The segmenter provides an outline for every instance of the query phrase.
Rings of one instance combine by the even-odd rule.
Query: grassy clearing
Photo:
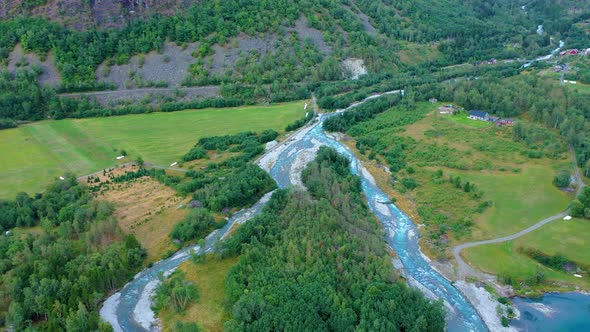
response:
[[[421,185],[414,194],[418,205],[430,205],[454,219],[464,216],[472,217],[477,226],[473,230],[472,234],[456,240],[462,242],[474,239],[487,238],[507,235],[523,229],[548,216],[562,211],[567,207],[570,197],[553,186],[551,182],[556,170],[570,167],[566,153],[556,160],[547,158],[537,159],[530,159],[522,155],[529,149],[523,144],[512,141],[511,127],[478,129],[452,124],[447,119],[454,116],[441,116],[433,114],[406,129],[406,134],[421,142],[413,153],[409,155],[409,164],[416,169],[415,175],[405,174],[417,178]],[[473,213],[477,204],[461,191],[431,180],[432,172],[439,169],[443,170],[445,179],[449,176],[460,176],[464,182],[469,181],[484,193],[482,200],[490,201],[494,204],[482,214]],[[476,123],[487,123],[467,119]],[[444,151],[436,155],[436,150]]]
[[[584,84],[579,82],[576,84],[570,84],[566,85],[569,86],[571,90],[576,90],[581,93],[583,93],[590,94],[590,85]]]
[[[100,194],[98,198],[114,203],[116,209],[114,214],[122,230],[126,233],[134,234],[142,246],[148,252],[148,262],[154,262],[163,258],[168,251],[177,249],[172,243],[169,235],[175,224],[182,220],[189,210],[177,207],[187,201],[179,197],[174,190],[147,176],[133,181],[116,184],[111,184],[109,189]]]
[[[473,173],[465,177],[471,178],[487,194],[486,198],[493,202],[493,206],[477,218],[478,224],[483,232],[481,238],[499,237],[515,233],[547,217],[565,210],[572,197],[556,188],[552,183],[552,179],[555,173],[555,164],[550,159],[537,164],[533,162],[522,169],[521,173],[505,172],[487,172]]]
[[[19,190],[31,193],[41,190],[55,177],[67,171],[81,175],[90,173],[116,164],[115,158],[121,149],[126,151],[132,159],[140,155],[147,161],[163,165],[168,165],[177,160],[194,145],[200,137],[237,133],[243,131],[261,131],[267,129],[284,130],[286,125],[304,116],[303,101],[267,106],[254,106],[220,109],[191,110],[171,113],[156,113],[103,118],[77,119],[38,122],[13,129],[0,131],[0,149],[2,156],[0,163],[0,198],[13,197]]]
[[[467,114],[463,113],[458,113],[460,114],[450,115],[445,115],[444,118],[450,121],[463,125],[476,128],[485,128],[489,127],[493,125],[493,123],[486,121],[473,120],[468,118]]]
[[[510,275],[518,279],[524,279],[531,276],[539,270],[545,273],[550,284],[538,286],[538,290],[572,289],[572,286],[581,287],[586,290],[590,290],[590,275],[578,278],[564,272],[551,269],[542,265],[525,255],[517,252],[517,248],[522,247],[537,249],[549,255],[561,254],[571,261],[583,264],[590,265],[590,257],[587,252],[587,239],[590,234],[590,222],[582,219],[574,219],[570,221],[557,220],[545,226],[514,241],[498,244],[469,248],[463,252],[463,256],[473,265],[489,273]]]
[[[47,184],[51,182],[50,179],[59,175],[60,163],[48,152],[47,147],[39,142],[32,136],[27,128],[23,128],[0,130],[0,198],[13,197],[20,190],[40,190]],[[39,184],[40,179],[46,179],[43,184]]]
[[[478,239],[491,238],[514,233],[566,208],[571,197],[552,186],[552,179],[558,170],[572,168],[564,144],[559,152],[551,151],[547,142],[559,142],[557,135],[549,135],[545,142],[536,142],[542,150],[552,154],[555,158],[530,159],[528,155],[532,148],[523,142],[514,142],[511,127],[496,127],[481,121],[472,122],[485,124],[488,128],[477,128],[448,120],[453,116],[439,115],[436,109],[439,105],[419,102],[415,109],[407,114],[394,109],[385,112],[370,120],[351,129],[349,133],[357,139],[359,143],[366,142],[359,150],[375,164],[396,165],[397,169],[392,178],[386,174],[380,184],[394,189],[398,194],[387,191],[389,196],[397,199],[397,204],[417,222],[425,225],[421,230],[425,250],[433,256],[448,256],[447,249],[458,243]],[[460,188],[450,181],[450,177],[462,179]],[[407,187],[408,179],[414,182],[413,188]],[[470,190],[464,190],[466,181],[470,184]],[[414,121],[407,121],[411,116]],[[372,143],[376,148],[370,149]]]
[[[197,285],[199,296],[198,303],[190,305],[187,309],[185,315],[174,314],[168,310],[161,315],[163,331],[173,331],[176,321],[195,322],[206,331],[223,331],[223,323],[228,319],[228,315],[225,311],[223,306],[225,283],[225,279],[229,269],[239,261],[239,257],[225,259],[219,260],[213,257],[208,256],[205,262],[197,264],[188,261],[181,264],[179,269],[186,273],[186,280],[193,282]]]
[[[411,43],[407,43],[402,43],[401,49],[399,52],[400,61],[406,64],[417,64],[437,59],[442,58],[442,55],[438,49],[437,50],[438,44],[426,45]]]

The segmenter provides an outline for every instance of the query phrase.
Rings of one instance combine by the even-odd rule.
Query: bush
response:
[[[278,132],[277,132],[273,130],[265,130],[259,135],[258,140],[261,144],[262,144],[275,140],[278,136]]]
[[[201,147],[193,147],[190,151],[183,156],[183,161],[190,161],[204,158],[208,155],[207,154],[206,150]]]
[[[0,118],[0,129],[14,128],[17,126],[17,122],[15,120],[6,118]]]
[[[583,204],[578,200],[574,200],[570,203],[569,207],[571,215],[575,217],[584,217],[584,212],[585,208]]]
[[[402,184],[406,189],[411,190],[412,190],[419,186],[418,185],[416,181],[414,179],[410,178],[405,178],[401,180]]]
[[[568,187],[570,184],[571,176],[570,172],[563,170],[562,170],[555,176],[553,180],[553,184],[557,187],[562,188]]]

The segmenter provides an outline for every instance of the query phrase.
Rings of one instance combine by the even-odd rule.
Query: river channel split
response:
[[[372,96],[339,112],[327,115],[320,115],[315,123],[302,129],[275,149],[266,153],[257,164],[269,172],[281,188],[301,184],[300,174],[307,163],[313,160],[318,149],[321,145],[332,147],[350,160],[352,173],[362,178],[362,188],[370,209],[381,222],[385,230],[387,244],[396,254],[403,266],[404,275],[408,280],[409,284],[419,289],[432,299],[442,299],[447,309],[447,327],[449,331],[488,331],[487,327],[473,306],[452,284],[432,267],[419,248],[417,228],[407,215],[389,201],[387,195],[379,189],[373,178],[348,148],[323,130],[323,121],[330,116],[336,116],[369,100],[386,94],[403,93],[403,91],[391,91],[383,94]],[[160,329],[150,307],[151,303],[150,298],[159,281],[159,273],[170,274],[193,253],[210,252],[216,242],[223,238],[234,224],[244,222],[258,214],[273,193],[268,193],[252,207],[236,213],[223,228],[214,232],[207,237],[203,247],[193,246],[181,250],[173,256],[158,262],[141,272],[120,291],[108,298],[100,311],[101,317],[112,325],[115,331],[156,331]]]

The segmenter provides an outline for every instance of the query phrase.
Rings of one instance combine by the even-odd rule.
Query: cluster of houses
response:
[[[515,121],[511,119],[502,119],[498,117],[492,116],[487,112],[483,111],[475,110],[471,110],[468,117],[469,119],[483,121],[488,121],[494,123],[498,126],[507,125],[512,125]]]
[[[570,49],[562,51],[560,53],[561,56],[570,55],[590,55],[590,48],[585,49],[581,50],[575,49]]]
[[[491,122],[496,124],[497,126],[510,125],[514,124],[514,120],[510,119],[505,119],[490,115],[488,112],[476,110],[472,110],[468,112],[468,118],[474,120]],[[439,114],[449,114],[454,115],[464,111],[463,108],[459,108],[451,103],[447,105],[443,105],[438,108]],[[433,102],[433,100],[430,101]]]

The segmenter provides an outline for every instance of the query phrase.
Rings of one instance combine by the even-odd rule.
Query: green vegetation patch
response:
[[[223,323],[229,318],[229,314],[225,309],[224,305],[225,289],[225,280],[229,270],[233,266],[238,262],[239,258],[235,257],[223,259],[218,259],[212,255],[208,255],[201,262],[195,263],[191,260],[181,264],[178,270],[184,272],[186,280],[196,285],[199,296],[198,302],[188,304],[183,314],[179,314],[168,308],[160,312],[158,315],[162,320],[164,331],[172,330],[177,332],[180,321],[185,324],[196,323],[206,331],[217,332],[223,331]]]
[[[0,131],[0,148],[3,157],[0,162],[0,197],[9,197],[20,191],[34,192],[40,190],[55,177],[59,176],[68,171],[81,175],[90,173],[116,164],[116,159],[119,150],[125,150],[132,157],[141,155],[146,161],[162,165],[168,165],[181,159],[199,137],[238,133],[245,130],[262,131],[268,129],[282,130],[289,124],[303,117],[305,113],[302,102],[265,106],[253,106],[222,109],[209,109],[168,113],[158,113],[102,118],[50,121],[39,122],[17,128]]]
[[[376,330],[436,330],[444,328],[444,312],[441,302],[432,303],[416,290],[409,288],[396,276],[383,242],[383,231],[364,203],[359,178],[350,174],[349,161],[334,150],[321,147],[317,158],[303,172],[302,179],[308,190],[278,190],[260,215],[242,226],[222,245],[221,254],[227,256],[241,254],[239,262],[230,271],[226,280],[226,300],[233,317],[224,325],[227,330],[337,330],[345,329]]]
[[[463,252],[464,257],[473,265],[487,272],[510,278],[521,292],[550,289],[556,290],[563,289],[563,284],[581,287],[586,290],[590,289],[590,276],[586,273],[580,271],[582,278],[573,277],[574,271],[566,272],[559,268],[552,268],[537,261],[525,253],[521,248],[527,248],[537,250],[547,256],[560,256],[582,267],[590,265],[590,258],[587,253],[587,244],[585,234],[590,234],[590,222],[582,219],[573,219],[569,221],[559,219],[516,240],[505,243],[481,246],[467,249]],[[545,276],[544,282],[540,284],[530,283],[537,271],[541,271]]]

